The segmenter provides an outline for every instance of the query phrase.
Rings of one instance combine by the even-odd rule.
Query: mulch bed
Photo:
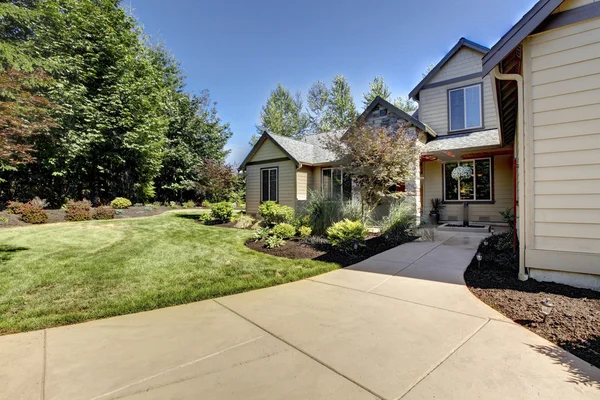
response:
[[[172,208],[162,206],[155,209],[149,210],[145,210],[144,207],[131,207],[127,209],[123,209],[123,214],[115,216],[115,219],[120,219],[142,217],[157,215],[165,212],[166,211],[172,210]],[[0,223],[0,228],[5,228],[19,226],[27,226],[32,225],[22,221],[19,215],[9,214],[4,211],[0,212],[0,217],[5,217],[9,219],[8,223]],[[48,215],[48,223],[66,222],[64,218],[65,216],[65,211],[58,209],[47,209],[46,211]]]
[[[350,266],[373,256],[377,254],[395,247],[407,242],[413,241],[417,237],[407,236],[403,240],[395,241],[387,240],[380,236],[374,236],[367,239],[366,246],[359,250],[357,254],[349,254],[338,251],[329,244],[311,245],[306,243],[300,239],[295,239],[287,241],[285,245],[277,248],[271,249],[265,248],[263,242],[258,242],[251,239],[246,242],[246,246],[254,250],[275,256],[283,257],[291,259],[310,259],[319,261],[336,263],[343,267]]]
[[[473,261],[464,274],[465,280],[471,292],[481,300],[514,321],[595,366],[600,368],[600,292],[549,282],[539,282],[532,279],[519,282],[516,271],[504,270],[477,268],[477,261]],[[547,297],[555,306],[545,323],[541,311],[541,303]]]

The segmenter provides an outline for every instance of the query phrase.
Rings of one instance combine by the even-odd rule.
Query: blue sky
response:
[[[230,124],[234,135],[227,146],[233,151],[227,161],[238,164],[249,150],[248,140],[255,131],[261,108],[271,91],[279,82],[294,92],[300,90],[304,95],[312,83],[319,79],[329,84],[335,75],[342,74],[349,80],[358,110],[362,110],[362,93],[368,91],[368,83],[377,75],[385,77],[394,97],[407,94],[419,81],[427,65],[437,63],[462,36],[489,47],[533,6],[536,0],[433,0],[405,1],[305,0],[301,1],[263,0],[208,1],[200,0],[124,0],[122,5],[133,8],[133,13],[152,37],[163,42],[181,63],[187,77],[188,90],[196,92],[209,89],[222,119]]]

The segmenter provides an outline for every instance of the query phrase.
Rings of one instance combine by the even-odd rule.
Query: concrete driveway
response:
[[[377,399],[600,399],[600,371],[505,318],[473,297],[464,285],[462,274],[483,235],[439,232],[436,242],[417,242],[403,245],[348,268],[290,284],[208,301],[47,330],[0,337],[0,399],[12,399]]]

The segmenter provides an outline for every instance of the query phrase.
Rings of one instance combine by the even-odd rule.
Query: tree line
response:
[[[343,75],[339,75],[334,78],[329,86],[320,80],[312,84],[307,93],[305,107],[301,91],[293,94],[280,83],[270,94],[260,113],[260,122],[256,127],[257,133],[251,137],[250,144],[254,145],[263,131],[294,138],[299,138],[309,133],[325,132],[347,128],[355,121],[359,114],[356,108],[349,83]],[[364,109],[378,96],[393,103],[396,107],[407,112],[415,111],[418,105],[407,97],[399,96],[392,100],[392,93],[382,77],[376,76],[369,85],[369,91],[362,94]]]
[[[207,89],[195,95],[186,91],[184,75],[179,63],[162,45],[155,43],[145,34],[137,21],[122,8],[120,0],[9,0],[0,4],[0,174],[0,200],[27,200],[37,196],[48,199],[53,205],[60,205],[68,198],[87,198],[99,204],[120,195],[141,202],[152,200],[181,200],[227,196],[237,175],[224,162],[228,153],[225,146],[232,133],[228,124],[221,120]],[[215,183],[224,181],[223,185],[215,188]]]

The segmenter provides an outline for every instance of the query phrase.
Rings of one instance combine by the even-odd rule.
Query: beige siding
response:
[[[286,154],[282,152],[278,146],[273,143],[270,139],[267,139],[259,148],[250,161],[251,162],[270,160],[274,159],[287,158]]]
[[[528,127],[533,133],[533,169],[529,176],[534,198],[527,228],[534,230],[530,234],[533,241],[528,246],[535,250],[563,252],[600,254],[600,18],[531,36],[527,43],[526,81],[531,93],[531,118]],[[561,11],[587,4],[592,1],[573,1],[563,3]],[[540,265],[541,268],[570,270],[570,265]],[[600,273],[600,265],[596,265],[594,273]]]
[[[428,83],[433,83],[471,74],[481,72],[482,70],[482,60],[483,54],[467,47],[464,47],[447,61],[437,74]]]
[[[310,167],[302,167],[296,171],[296,192],[297,200],[302,201],[307,200],[309,187],[309,182],[312,183],[312,171]]]
[[[280,204],[290,206],[296,208],[296,168],[294,163],[290,160],[284,161],[254,165],[250,165],[246,167],[247,174],[246,179],[246,194],[247,212],[251,214],[256,214],[260,203],[260,170],[266,168],[279,167],[278,184],[278,199]]]
[[[448,90],[482,82],[483,82],[483,106],[484,110],[483,121],[484,127],[481,129],[493,129],[497,128],[497,116],[492,92],[490,75],[482,79],[477,78],[423,90],[419,93],[420,98],[419,105],[419,119],[427,124],[439,135],[446,135],[448,132]],[[476,66],[481,72],[481,58]],[[468,71],[462,75],[469,75]]]
[[[471,222],[501,222],[502,219],[499,213],[509,207],[513,207],[513,188],[512,155],[503,155],[494,157],[493,162],[494,167],[493,174],[493,194],[495,202],[492,204],[481,204],[471,203],[469,206],[469,218]],[[430,208],[430,199],[435,198],[443,198],[443,175],[442,163],[438,162],[424,162],[423,171],[424,178],[421,183],[423,186],[424,209],[423,214],[425,216],[429,215]],[[442,220],[459,221],[463,220],[463,203],[454,203],[452,204],[447,204],[442,216]]]

